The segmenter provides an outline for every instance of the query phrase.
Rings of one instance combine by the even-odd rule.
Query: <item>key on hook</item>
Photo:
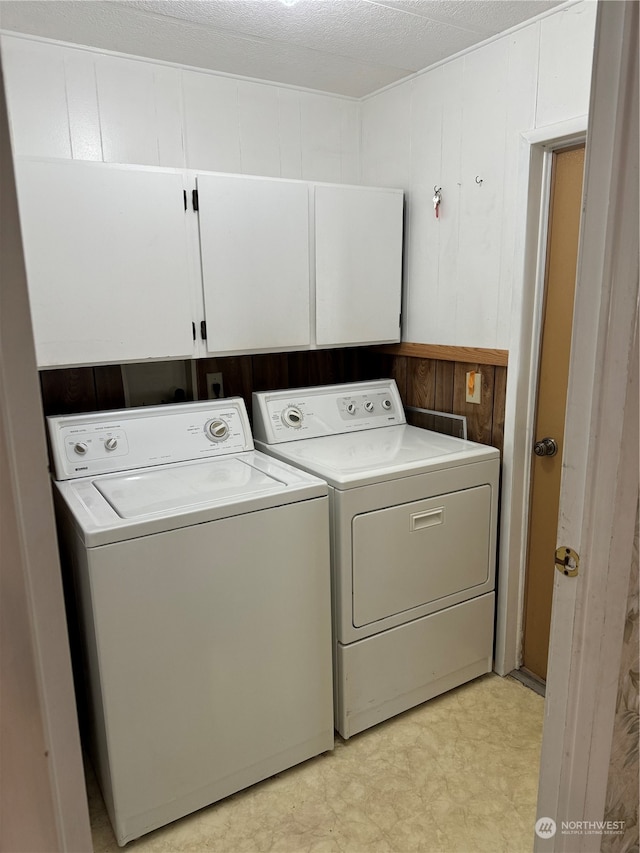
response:
[[[442,199],[441,193],[441,189],[434,185],[434,195],[432,201],[434,206],[434,210],[436,218],[439,218],[439,207],[441,203]]]

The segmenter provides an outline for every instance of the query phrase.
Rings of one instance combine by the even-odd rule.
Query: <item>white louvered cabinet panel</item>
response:
[[[38,366],[47,367],[193,357],[191,297],[182,174],[174,171],[151,170],[75,161],[44,161],[26,160],[17,162],[17,182],[28,283]]]
[[[276,179],[206,174],[197,174],[201,255],[208,352],[218,354],[306,348],[310,345],[309,315],[309,234],[308,187],[306,183]]]
[[[334,185],[315,185],[316,342],[318,346],[335,346],[368,343],[396,342],[400,340],[403,210],[403,194],[402,190]]]

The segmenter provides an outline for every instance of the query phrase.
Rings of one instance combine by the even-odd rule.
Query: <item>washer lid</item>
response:
[[[224,458],[211,462],[201,462],[179,466],[140,471],[120,476],[94,479],[94,485],[121,518],[135,518],[160,512],[175,511],[206,504],[210,505],[240,499],[247,496],[255,496],[275,493],[286,489],[286,484],[261,471],[239,458]]]
[[[57,481],[55,492],[58,508],[65,520],[72,524],[85,546],[90,548],[265,510],[279,509],[301,501],[327,497],[327,484],[322,480],[272,457],[254,450],[233,456],[209,460],[182,462],[150,469],[144,468],[124,472]]]
[[[399,425],[354,433],[319,437],[271,446],[256,442],[261,449],[322,478],[337,488],[344,489],[419,473],[491,459],[499,459],[499,451],[492,447],[407,425]]]

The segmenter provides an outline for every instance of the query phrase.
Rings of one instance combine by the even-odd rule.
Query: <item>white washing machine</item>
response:
[[[334,619],[334,688],[336,727],[344,739],[492,669],[496,539],[500,457],[497,449],[407,425],[397,386],[393,380],[369,382],[253,394],[254,434],[258,448],[326,480],[329,485]]]
[[[56,479],[55,491],[63,560],[73,579],[83,642],[93,761],[119,845],[333,747],[331,616],[327,487],[323,481],[255,451],[243,400],[237,398],[182,405],[153,407],[48,419]]]

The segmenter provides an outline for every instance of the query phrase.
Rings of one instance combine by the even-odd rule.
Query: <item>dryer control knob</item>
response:
[[[211,440],[216,442],[223,441],[229,435],[229,428],[226,422],[217,418],[207,422],[205,426],[205,435]]]
[[[374,410],[374,406],[373,402],[369,401],[365,401],[364,407],[365,411],[369,413],[373,411]]]
[[[118,445],[118,440],[114,437],[110,437],[105,440],[104,444],[106,451],[111,451],[116,449]]]
[[[385,398],[382,402],[382,408],[386,410],[390,410],[392,407],[392,401],[387,398]]]
[[[74,450],[76,454],[81,455],[85,455],[88,450],[88,445],[84,442],[77,442],[74,446]]]
[[[301,427],[303,420],[303,415],[300,409],[290,405],[282,414],[282,420],[286,427],[290,427],[297,428]]]
[[[355,403],[349,403],[346,408],[347,413],[352,415],[356,413],[357,408]]]

